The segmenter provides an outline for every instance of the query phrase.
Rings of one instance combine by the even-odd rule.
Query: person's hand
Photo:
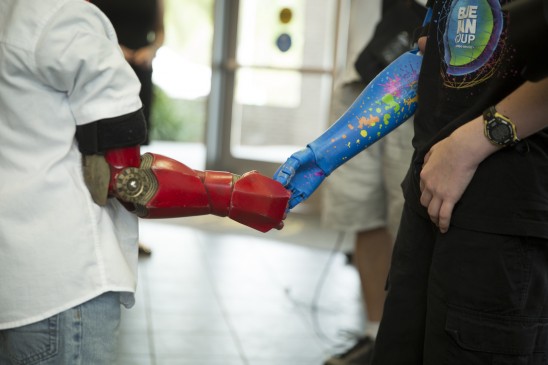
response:
[[[325,173],[316,163],[314,154],[310,148],[306,147],[290,156],[284,164],[280,166],[274,175],[274,180],[278,181],[290,191],[292,195],[290,199],[288,208],[291,209],[306,199],[316,190],[326,177]]]
[[[475,173],[480,162],[497,149],[489,143],[483,135],[481,118],[458,129],[448,137],[434,145],[425,156],[422,170],[420,174],[421,204],[426,208],[433,223],[437,225],[443,234],[448,231],[454,206],[460,199]]]
[[[131,49],[125,46],[120,44],[120,47],[123,53],[125,59],[128,63],[132,63],[133,61],[134,54],[135,52]]]
[[[143,68],[150,69],[152,66],[152,62],[157,52],[157,48],[153,45],[149,45],[149,46],[138,49],[134,51],[134,54],[132,59],[132,63],[137,66]]]
[[[450,222],[453,209],[471,180],[478,166],[467,161],[467,151],[463,150],[448,137],[434,145],[426,155],[420,177],[421,196],[420,201],[423,206],[427,208],[430,217],[433,223],[437,225],[442,233],[447,232]]]

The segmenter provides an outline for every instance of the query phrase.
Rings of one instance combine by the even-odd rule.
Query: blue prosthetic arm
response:
[[[416,51],[411,51],[404,54],[394,61],[372,80],[344,114],[325,132],[305,148],[291,155],[287,161],[279,167],[275,174],[274,179],[284,185],[292,194],[289,204],[289,210],[309,197],[330,173],[359,153],[389,133],[412,116],[416,109],[418,100],[417,93],[417,84],[422,58]]]

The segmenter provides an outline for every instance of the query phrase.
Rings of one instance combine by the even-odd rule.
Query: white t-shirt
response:
[[[106,207],[100,207],[93,202],[83,180],[81,157],[75,138],[76,126],[133,112],[142,107],[139,98],[139,82],[118,47],[114,29],[106,17],[94,6],[82,0],[1,0],[0,5],[0,329],[17,327],[44,319],[93,298],[106,291],[121,291],[123,305],[132,306],[136,281],[138,219],[112,198]]]

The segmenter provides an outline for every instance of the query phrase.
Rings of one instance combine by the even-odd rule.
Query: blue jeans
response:
[[[0,365],[29,365],[33,364],[48,365],[76,365],[80,364],[111,365],[115,363],[117,351],[117,341],[121,310],[119,299],[119,293],[107,292],[87,302],[39,322],[24,326],[0,331]]]

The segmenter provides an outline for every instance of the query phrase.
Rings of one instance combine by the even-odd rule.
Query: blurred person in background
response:
[[[413,122],[411,118],[385,137],[334,171],[325,182],[322,211],[322,220],[325,226],[353,235],[354,247],[349,256],[357,270],[360,280],[366,316],[365,330],[347,350],[328,359],[324,365],[368,365],[371,359],[374,344],[383,310],[386,279],[389,269],[393,243],[398,229],[404,200],[400,185],[407,171],[412,155]],[[396,58],[412,47],[414,31],[422,24],[427,8],[412,0],[383,0],[376,4],[363,0],[353,0],[351,10],[355,17],[350,20],[349,50],[348,54],[352,63],[345,72],[342,85],[335,88],[331,107],[331,120],[337,120],[351,105],[369,82]],[[379,7],[380,19],[365,47],[363,34],[367,34],[368,22],[364,22],[364,13],[371,17]]]
[[[153,69],[152,64],[158,50],[163,45],[165,36],[164,23],[164,0],[89,0],[105,13],[113,25],[117,35],[118,41],[126,59],[136,73],[141,84],[140,98],[143,104],[143,110],[147,123],[149,133],[143,145],[149,144],[151,110],[154,99],[152,79]]]
[[[151,112],[154,99],[154,93],[152,79],[153,69],[152,64],[158,50],[163,44],[165,36],[164,23],[164,0],[89,0],[102,10],[112,23],[116,31],[119,44],[127,61],[135,72],[141,84],[140,96],[143,106],[143,111],[147,124],[148,135],[142,145],[148,145],[150,141],[151,121]],[[139,252],[144,255],[151,255],[152,249],[140,241],[139,246]]]

